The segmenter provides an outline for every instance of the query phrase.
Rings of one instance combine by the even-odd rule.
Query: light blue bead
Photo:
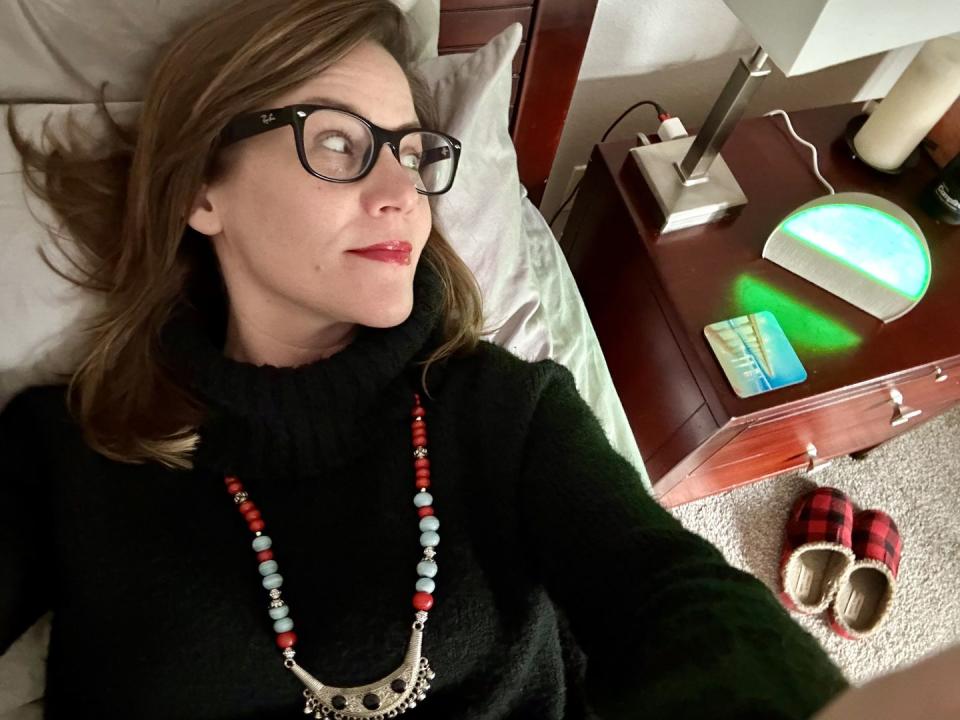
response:
[[[427,578],[422,578],[417,581],[416,586],[416,590],[420,592],[424,592],[432,594],[435,589],[435,583],[433,579]]]
[[[277,607],[270,607],[268,610],[271,619],[278,620],[285,617],[289,614],[289,606],[285,605]]]
[[[420,542],[423,547],[434,547],[438,545],[440,539],[438,533],[431,531],[421,533]]]
[[[283,577],[279,574],[271,574],[265,577],[264,576],[262,583],[264,588],[269,589],[279,588],[283,583]]]
[[[432,505],[433,501],[432,495],[428,492],[422,492],[416,494],[414,500],[415,506],[420,507],[424,507]]]
[[[253,549],[258,552],[268,549],[272,546],[272,541],[270,537],[265,535],[255,538],[252,543]]]
[[[432,561],[420,561],[417,566],[417,572],[421,577],[432,578],[436,576],[438,568],[437,564]]]
[[[273,626],[276,633],[280,633],[287,632],[293,629],[294,625],[293,621],[289,617],[285,617],[275,621]]]
[[[434,516],[426,516],[420,520],[419,528],[422,532],[427,531],[435,531],[439,529],[439,520]]]
[[[273,560],[268,560],[263,562],[258,566],[260,571],[261,575],[266,576],[277,572],[278,564]]]

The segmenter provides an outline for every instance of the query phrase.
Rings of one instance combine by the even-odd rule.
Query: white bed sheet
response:
[[[574,375],[580,392],[599,420],[613,447],[637,468],[646,490],[651,491],[650,480],[623,406],[612,380],[596,334],[571,271],[559,245],[543,216],[527,197],[526,189],[521,184],[523,229],[526,237],[525,248],[538,285],[539,303],[532,311],[531,318],[537,325],[548,328],[544,347],[527,359],[551,358],[566,366]],[[526,342],[524,351],[513,351],[524,356],[533,350],[531,342]]]

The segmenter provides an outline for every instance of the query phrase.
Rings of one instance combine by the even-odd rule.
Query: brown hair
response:
[[[77,260],[65,254],[78,273],[74,278],[60,271],[43,255],[46,265],[73,283],[101,294],[105,300],[90,326],[81,362],[68,381],[67,403],[91,448],[114,460],[133,463],[156,461],[170,467],[190,468],[204,406],[164,368],[159,358],[160,332],[174,308],[194,283],[226,293],[209,241],[185,223],[202,182],[220,171],[217,134],[234,115],[253,110],[336,62],[363,40],[377,41],[399,62],[409,81],[419,119],[425,125],[436,123],[430,91],[411,68],[411,45],[405,17],[390,0],[238,0],[191,23],[163,52],[150,80],[136,127],[123,127],[108,113],[102,87],[98,104],[110,125],[111,141],[97,153],[72,147],[82,129],[68,118],[66,143],[55,138],[45,123],[43,136],[51,145],[47,152],[34,147],[15,129],[12,106],[8,111],[9,134],[23,160],[25,183],[57,212],[80,255]],[[423,363],[423,380],[431,362],[472,351],[478,343],[482,320],[480,293],[471,272],[440,233],[432,229],[421,260],[435,268],[443,286],[443,342]],[[65,251],[51,227],[55,246]]]

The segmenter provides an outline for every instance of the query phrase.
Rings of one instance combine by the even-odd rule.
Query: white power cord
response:
[[[820,183],[827,189],[830,194],[835,194],[835,190],[831,184],[824,178],[820,172],[818,164],[818,155],[816,147],[811,143],[798,136],[793,127],[789,117],[786,112],[781,109],[775,109],[764,114],[765,117],[776,115],[782,115],[786,123],[788,129],[793,138],[810,149],[813,155],[813,171]]]

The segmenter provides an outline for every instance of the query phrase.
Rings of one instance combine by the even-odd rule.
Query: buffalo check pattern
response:
[[[785,527],[785,536],[780,560],[781,574],[781,588],[779,599],[788,609],[806,613],[822,612],[830,598],[828,594],[815,604],[805,605],[791,592],[791,578],[801,555],[807,551],[829,549],[848,556],[849,561],[853,561],[852,540],[854,509],[852,501],[844,492],[831,487],[818,487],[799,497],[793,505]]]
[[[832,630],[842,637],[853,640],[865,638],[877,631],[887,619],[896,589],[902,549],[902,539],[897,525],[887,513],[879,510],[865,510],[855,514],[852,536],[855,561],[841,579],[835,601],[830,607],[829,622]],[[882,586],[871,599],[872,611],[855,623],[845,616],[840,606],[847,607],[851,595],[850,576],[857,571],[876,573],[884,580]]]
[[[795,504],[787,526],[787,541],[794,548],[806,543],[824,541],[835,542],[848,547],[852,546],[853,517],[854,513],[853,503],[847,495],[833,487],[820,487],[801,497]]]
[[[855,514],[853,532],[853,548],[856,559],[841,579],[835,601],[830,607],[829,622],[832,630],[842,637],[853,640],[866,638],[878,630],[888,617],[896,589],[902,549],[902,539],[897,525],[887,513],[879,510],[866,510]],[[850,576],[857,571],[877,573],[883,581],[879,591],[874,590],[871,599],[871,612],[853,624],[840,608],[847,607],[851,594]]]
[[[902,541],[898,527],[889,515],[879,510],[866,510],[856,514],[853,525],[852,539],[854,552],[858,559],[867,558],[884,563],[896,578],[898,573],[902,550]]]

